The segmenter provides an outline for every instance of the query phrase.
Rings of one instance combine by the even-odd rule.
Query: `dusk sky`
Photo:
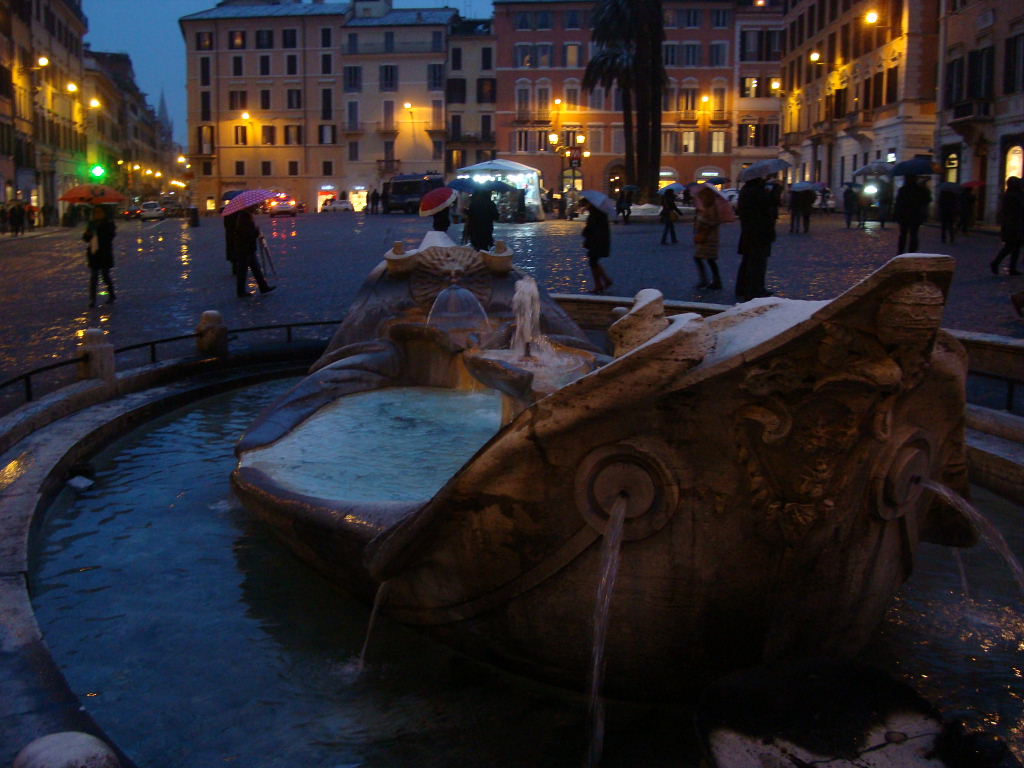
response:
[[[148,95],[150,104],[156,109],[163,90],[174,127],[175,139],[184,146],[187,142],[185,79],[185,51],[178,21],[182,16],[215,7],[218,0],[83,0],[83,9],[89,21],[89,30],[85,39],[95,50],[128,53],[132,59],[138,85]],[[446,5],[458,9],[462,14],[478,17],[489,16],[491,12],[490,0],[394,0],[395,7],[438,7]]]

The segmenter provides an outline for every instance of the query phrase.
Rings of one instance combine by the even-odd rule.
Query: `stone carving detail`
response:
[[[470,247],[457,246],[444,248],[435,246],[426,248],[418,252],[418,262],[411,274],[410,291],[415,302],[426,309],[430,308],[439,293],[453,283],[472,292],[480,303],[486,307],[490,299],[492,287],[491,272],[480,253]]]

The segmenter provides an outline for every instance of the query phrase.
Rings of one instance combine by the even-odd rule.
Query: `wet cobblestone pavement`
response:
[[[188,228],[181,219],[158,222],[119,221],[115,244],[117,303],[88,310],[88,275],[80,229],[52,231],[20,239],[2,236],[0,250],[3,279],[0,289],[0,380],[75,354],[75,334],[88,327],[104,327],[115,347],[192,332],[203,310],[219,309],[229,327],[340,319],[367,274],[395,239],[415,245],[430,222],[413,216],[364,216],[360,214],[309,214],[290,219],[260,217],[259,223],[270,244],[278,275],[269,278],[280,290],[246,299],[237,299],[229,266],[224,257],[223,230],[218,219],[204,218],[199,228]],[[897,230],[893,225],[846,230],[841,214],[815,216],[809,234],[788,234],[788,217],[782,215],[768,273],[768,287],[779,296],[804,299],[833,298],[895,255]],[[677,223],[679,245],[661,246],[659,223],[635,223],[613,226],[612,258],[605,264],[615,284],[609,293],[627,297],[646,287],[658,288],[669,298],[730,304],[739,257],[735,254],[739,224],[723,226],[720,263],[725,289],[713,292],[696,290],[691,226]],[[992,276],[988,264],[1000,245],[996,236],[976,232],[951,245],[941,244],[937,227],[925,226],[921,232],[921,251],[955,255],[958,266],[944,326],[1024,338],[1024,324],[1010,306],[1009,293],[1024,289],[1024,277]],[[494,233],[516,252],[516,265],[533,274],[551,292],[584,293],[591,287],[580,235],[581,221],[554,221],[519,225],[498,224]],[[456,224],[449,233],[457,238],[461,228]]]

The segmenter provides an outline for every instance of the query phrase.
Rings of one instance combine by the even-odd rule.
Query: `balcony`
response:
[[[349,136],[357,136],[365,133],[361,123],[357,121],[350,121],[352,122],[347,122],[341,126],[342,133]]]
[[[343,45],[342,49],[345,55],[378,54],[386,54],[390,55],[401,54],[413,54],[436,53],[440,56],[444,56],[444,50],[433,45],[431,41],[404,41],[388,46],[384,41],[370,42],[359,41],[357,45]]]
[[[400,173],[401,169],[401,161],[397,159],[380,159],[376,161],[378,174],[382,176]]]
[[[680,110],[679,115],[678,122],[681,123],[696,124],[698,121],[698,110]]]
[[[834,138],[835,134],[835,125],[833,120],[829,119],[813,122],[809,136],[812,140],[817,139]]]
[[[869,109],[851,111],[841,119],[836,122],[836,131],[851,134],[857,134],[872,127],[874,122],[874,111]]]
[[[992,101],[989,99],[972,99],[972,100],[955,103],[951,110],[950,119],[951,124],[957,121],[972,121],[991,122],[992,118]]]
[[[723,124],[731,122],[728,110],[712,110],[709,114],[709,119],[712,124]]]
[[[384,136],[395,136],[398,132],[398,125],[397,121],[392,120],[390,121],[380,121],[375,124],[377,133]]]
[[[798,147],[802,142],[803,138],[801,132],[784,132],[782,136],[781,146],[786,147]]]
[[[472,145],[493,145],[495,140],[495,133],[477,133],[457,132],[448,131],[446,139],[447,143],[457,146]]]
[[[515,122],[520,123],[529,123],[550,124],[551,120],[551,113],[549,109],[535,110],[517,109],[515,116]]]

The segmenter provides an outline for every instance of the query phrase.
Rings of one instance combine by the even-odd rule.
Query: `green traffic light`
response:
[[[101,178],[106,175],[106,169],[100,165],[96,165],[91,168],[91,174],[97,178]]]

